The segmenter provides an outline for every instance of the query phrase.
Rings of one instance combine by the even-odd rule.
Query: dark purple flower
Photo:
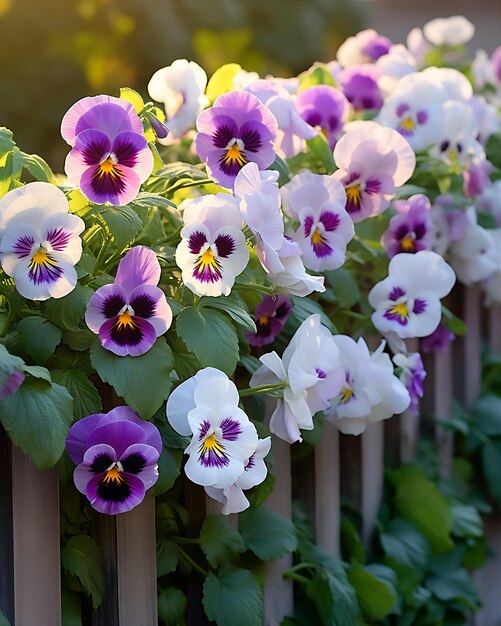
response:
[[[152,113],[146,111],[146,116],[152,127],[156,135],[160,139],[164,139],[168,136],[169,132],[169,128],[162,122]]]
[[[256,322],[257,332],[253,333],[245,332],[249,344],[255,346],[263,346],[272,343],[281,331],[287,320],[292,307],[290,300],[284,295],[278,295],[275,297],[269,296],[265,296],[259,305],[255,308],[254,317]]]
[[[391,47],[392,43],[386,36],[380,35],[376,33],[374,37],[369,39],[362,47],[362,52],[374,62],[382,56],[386,55],[389,51]]]
[[[437,352],[442,352],[446,351],[449,345],[455,338],[454,333],[447,328],[442,322],[432,334],[421,339],[421,350],[426,353]]]
[[[391,218],[388,229],[383,234],[381,241],[390,258],[401,252],[415,253],[421,250],[430,250],[434,238],[430,214],[431,206],[427,197],[418,193],[408,199],[394,202],[397,215]]]
[[[335,148],[334,147],[343,130],[344,123],[348,114],[349,104],[346,98],[341,91],[330,86],[326,85],[316,85],[306,89],[298,94],[296,105],[301,117],[309,124],[314,127],[319,127],[329,141],[331,148]]]
[[[65,171],[71,183],[79,188],[88,199],[99,204],[109,202],[114,205],[123,205],[135,198],[142,183],[148,178],[153,168],[153,156],[144,136],[142,123],[130,103],[110,96],[97,96],[93,98],[85,98],[73,105],[63,118],[61,130],[63,137],[73,148],[66,158]]]
[[[381,71],[375,66],[369,64],[365,64],[344,69],[340,75],[340,79],[343,89],[344,94],[356,111],[371,109],[379,110],[383,104],[383,98],[377,83]]]
[[[158,430],[154,424],[141,420],[128,406],[120,406],[105,414],[94,414],[80,420],[71,427],[66,438],[66,448],[71,459],[77,466],[74,472],[74,482],[79,491],[87,497],[93,507],[100,512],[113,515],[131,510],[143,500],[146,490],[156,483],[158,476],[157,462],[162,449],[162,440]]]
[[[103,347],[120,356],[138,356],[148,351],[154,344],[158,336],[162,335],[170,326],[172,319],[172,312],[161,289],[157,286],[160,279],[160,266],[154,252],[143,246],[136,246],[127,252],[119,265],[114,283],[99,288],[90,299],[85,315],[86,323],[93,332],[98,333]]]
[[[247,162],[255,162],[260,170],[264,170],[276,159],[273,144],[277,131],[277,121],[271,112],[253,94],[243,91],[233,91],[219,96],[212,107],[201,112],[198,116],[196,124],[198,132],[195,142],[195,148],[201,160],[206,163],[208,174],[221,186],[232,189],[236,175]]]
[[[492,184],[490,177],[490,174],[493,168],[491,163],[487,160],[485,160],[477,164],[473,163],[467,169],[463,171],[463,189],[464,193],[467,197],[472,198],[483,193],[484,190]]]

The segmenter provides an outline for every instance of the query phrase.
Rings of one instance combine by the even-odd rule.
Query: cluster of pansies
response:
[[[97,511],[113,514],[131,510],[157,480],[162,455],[169,455],[173,431],[184,444],[184,475],[222,505],[222,513],[241,512],[250,505],[246,491],[263,483],[268,473],[266,459],[274,436],[293,444],[317,426],[320,411],[344,433],[358,435],[372,423],[419,408],[425,373],[420,353],[407,348],[406,340],[420,338],[422,351],[444,350],[454,336],[441,313],[456,280],[482,286],[490,303],[501,303],[501,161],[500,156],[501,48],[489,56],[479,51],[468,73],[441,62],[471,38],[474,27],[458,17],[433,21],[410,34],[406,47],[368,29],[347,40],[330,63],[316,65],[295,78],[265,77],[229,65],[210,80],[198,64],[182,59],[156,72],[147,86],[150,96],[165,107],[165,113],[128,88],[119,97],[104,95],[85,98],[72,105],[62,120],[61,135],[70,146],[60,187],[44,169],[45,180],[23,184],[20,172],[0,188],[7,191],[0,200],[0,257],[5,346],[0,345],[1,398],[20,392],[30,393],[30,377],[40,377],[54,394],[62,371],[76,370],[88,386],[86,399],[98,396],[94,383],[117,406],[107,413],[78,414],[66,438],[66,449],[75,466],[74,483]],[[268,393],[266,418],[245,397]],[[55,380],[23,359],[58,370]],[[10,355],[20,337],[24,347],[19,357]],[[438,66],[427,66],[430,51]],[[41,332],[25,338],[33,326]]]

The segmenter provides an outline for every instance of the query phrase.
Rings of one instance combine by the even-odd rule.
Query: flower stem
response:
[[[239,392],[240,397],[245,397],[263,393],[268,393],[287,388],[287,383],[277,383],[279,384],[264,385],[242,389]]]
[[[205,578],[208,576],[208,572],[205,570],[195,561],[178,545],[178,550],[180,555],[185,561],[187,563],[196,571]]]

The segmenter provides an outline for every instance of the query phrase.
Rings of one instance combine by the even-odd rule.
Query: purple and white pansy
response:
[[[160,279],[160,265],[153,251],[143,246],[136,246],[127,252],[119,264],[114,283],[99,288],[93,295],[88,303],[85,318],[87,324],[92,331],[98,334],[104,348],[120,356],[140,356],[151,348],[158,337],[167,331],[172,321],[172,312],[163,292],[158,286]]]
[[[350,107],[349,103],[343,92],[329,85],[314,85],[303,90],[298,94],[296,105],[298,111],[304,121],[312,127],[320,129],[329,142],[332,150],[343,131],[344,124],[348,115]]]
[[[69,206],[65,194],[55,186],[44,182],[34,182],[10,191],[0,200],[0,261],[6,274],[14,278],[16,288],[21,295],[30,300],[44,300],[63,297],[75,288],[77,281],[77,274],[74,266],[80,259],[82,252],[81,234],[86,226],[79,216],[69,214]]]
[[[375,310],[371,318],[374,325],[383,335],[393,331],[401,338],[424,337],[432,333],[440,323],[441,315],[441,306],[440,299],[446,296],[451,291],[456,279],[454,271],[441,256],[431,251],[421,251],[415,254],[400,253],[391,259],[388,271],[388,277],[374,286],[368,296],[369,303]]]
[[[76,488],[88,498],[93,508],[102,513],[113,515],[129,511],[143,501],[147,489],[154,485],[158,478],[157,462],[162,450],[162,440],[158,430],[154,424],[141,420],[128,406],[120,406],[105,414],[93,414],[78,421],[70,428],[66,440],[66,448],[71,459],[77,466],[73,475]]]
[[[406,140],[397,132],[389,128],[384,128],[373,122],[355,122],[337,143],[334,152],[334,159],[339,169],[334,173],[334,177],[341,181],[345,189],[347,199],[346,210],[355,223],[381,213],[388,207],[390,199],[394,196],[396,188],[404,184],[411,176],[414,170],[416,161],[414,152]]]
[[[273,146],[277,132],[277,121],[268,108],[262,104],[256,96],[247,91],[232,91],[218,97],[211,108],[206,109],[199,114],[196,122],[198,133],[195,140],[195,149],[202,162],[206,164],[208,174],[213,180],[224,188],[233,189],[235,178],[242,167],[249,162],[255,162],[261,171],[265,169],[274,161],[276,155]]]
[[[191,290],[198,295],[217,296],[230,294],[236,276],[245,269],[249,259],[249,252],[242,229],[243,223],[237,199],[227,194],[220,193],[215,195],[208,195],[186,201],[182,206],[184,226],[181,232],[181,241],[176,250],[176,263],[181,268],[183,283]]]
[[[393,356],[393,361],[396,366],[401,369],[399,377],[401,381],[409,393],[411,402],[409,408],[410,412],[414,415],[418,415],[419,411],[419,399],[423,397],[424,393],[424,381],[426,374],[420,353],[414,353],[408,354],[398,353]]]
[[[83,98],[74,104],[63,117],[61,131],[63,137],[72,148],[66,159],[65,170],[70,182],[79,189],[89,200],[98,204],[110,203],[119,206],[124,205],[135,198],[142,184],[151,174],[153,167],[153,155],[144,136],[142,123],[131,104],[124,100],[105,95]]]
[[[289,316],[292,306],[290,299],[282,293],[275,296],[266,295],[256,308],[254,312],[254,317],[256,325],[256,332],[252,333],[244,331],[250,345],[257,346],[263,346],[272,343],[281,331]]]
[[[353,221],[344,208],[346,201],[346,195],[342,184],[332,176],[319,175],[308,172],[304,172],[296,176],[281,189],[284,209],[294,220],[298,220],[300,224],[294,235],[294,239],[300,246],[302,250],[302,259],[305,267],[315,271],[332,270],[344,265],[347,243],[354,237],[354,228]]]
[[[431,217],[431,205],[429,199],[421,194],[416,194],[408,199],[395,201],[393,205],[397,214],[391,218],[388,228],[382,235],[381,242],[390,258],[401,252],[414,253],[424,250],[431,249],[434,239],[433,223]]]
[[[238,407],[239,395],[235,384],[222,372],[214,368],[205,368],[178,386],[169,397],[166,408],[167,419],[175,431],[185,436],[193,436],[185,451],[189,456],[185,466],[185,472],[189,479],[197,484],[218,489],[225,489],[236,483],[243,473],[258,444],[258,438],[256,429],[243,410]]]

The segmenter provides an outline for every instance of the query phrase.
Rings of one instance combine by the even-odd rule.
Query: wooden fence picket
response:
[[[12,570],[13,572],[12,517],[11,449],[11,442],[4,430],[0,426],[0,609],[7,618],[13,623],[14,617],[14,596]]]
[[[316,540],[319,546],[333,556],[339,557],[340,547],[340,473],[339,432],[336,426],[327,419],[324,424],[324,429],[321,441],[316,445],[314,453],[315,457],[315,479],[313,488],[315,493],[315,514]]]

